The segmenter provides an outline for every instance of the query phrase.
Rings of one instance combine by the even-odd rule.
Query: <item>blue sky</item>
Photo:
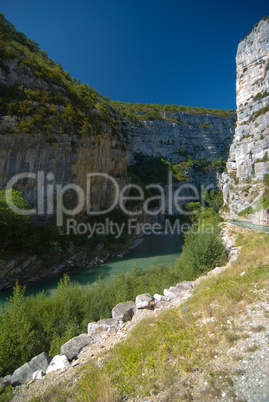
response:
[[[235,58],[238,43],[262,17],[269,14],[268,1],[240,1],[154,0],[78,0],[74,1],[46,0],[0,0],[0,10],[15,27],[40,44],[40,48],[45,49],[53,60],[60,63],[71,75],[90,85],[110,99],[131,102],[189,105],[193,106],[229,109],[235,108],[235,87],[236,71]]]

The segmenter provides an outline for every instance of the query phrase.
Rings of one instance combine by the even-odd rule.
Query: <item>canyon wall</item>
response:
[[[269,58],[269,18],[265,16],[253,29],[250,34],[239,43],[236,57],[237,71],[236,90],[237,112],[237,125],[235,131],[235,136],[231,147],[227,164],[227,174],[223,174],[223,185],[224,199],[229,217],[236,217],[245,210],[249,212],[249,218],[258,223],[267,223],[269,214],[264,213],[264,208],[257,208],[257,203],[262,204],[261,197],[266,198],[266,186],[264,186],[264,176],[269,173]]]
[[[111,134],[111,129],[109,125],[103,124],[102,132],[98,136],[80,137],[76,135],[56,134],[48,139],[45,135],[39,134],[35,136],[28,134],[10,134],[0,135],[0,188],[5,188],[9,180],[16,175],[28,172],[34,173],[43,172],[45,189],[48,184],[65,186],[73,182],[85,191],[86,187],[88,174],[97,172],[109,174],[115,178],[121,188],[127,182],[126,163],[125,157],[121,142]],[[107,208],[113,201],[115,187],[111,180],[96,176],[91,178],[91,209],[96,210]],[[14,187],[23,192],[26,199],[30,202],[30,206],[35,206],[38,196],[38,186],[37,179],[28,179],[24,178],[15,182]],[[52,180],[48,180],[50,173],[54,174]]]
[[[9,48],[12,58],[2,58],[0,66],[0,78],[1,90],[4,94],[4,101],[0,108],[9,113],[1,116],[0,123],[0,190],[5,188],[10,179],[18,174],[44,172],[44,185],[50,184],[63,186],[73,183],[86,190],[87,174],[101,172],[114,177],[118,183],[120,188],[128,182],[127,174],[126,151],[120,135],[114,130],[110,121],[97,109],[83,105],[83,111],[76,106],[83,102],[72,91],[75,86],[70,79],[66,80],[64,73],[60,71],[59,77],[63,77],[63,82],[56,85],[49,78],[58,67],[48,65],[47,59],[41,61],[44,65],[44,71],[50,68],[46,78],[38,76],[37,66],[32,62],[31,68],[24,63],[29,63],[29,56],[24,54],[14,46]],[[111,180],[97,176],[91,179],[91,210],[99,210],[109,207],[114,200],[115,187]],[[14,187],[21,191],[31,206],[36,206],[39,197],[37,180],[24,178],[16,182]],[[76,125],[76,116],[79,112],[85,134],[81,133]],[[64,121],[64,128],[54,126],[53,121]],[[53,174],[52,180],[47,180],[49,172]],[[32,124],[33,128],[28,128],[27,123]],[[49,101],[51,93],[54,97]],[[65,118],[61,115],[65,111]],[[35,118],[38,123],[33,123]],[[34,54],[36,58],[41,56]]]
[[[226,117],[222,117],[217,115],[203,114],[197,114],[176,112],[174,113],[163,113],[163,120],[144,120],[137,124],[127,124],[124,128],[124,136],[127,149],[127,157],[128,163],[133,163],[135,154],[141,154],[146,156],[155,158],[162,157],[174,163],[186,160],[186,156],[199,160],[205,158],[209,161],[222,158],[226,160],[229,152],[229,149],[233,139],[236,120],[236,114]]]

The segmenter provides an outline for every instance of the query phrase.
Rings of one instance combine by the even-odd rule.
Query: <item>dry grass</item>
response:
[[[222,351],[223,355],[239,338],[246,338],[246,332],[235,324],[237,318],[244,313],[246,306],[250,304],[259,298],[259,290],[267,286],[269,282],[269,235],[264,233],[256,233],[243,230],[238,239],[238,245],[243,246],[238,259],[225,271],[218,275],[200,283],[195,290],[193,296],[188,302],[188,311],[182,313],[180,308],[163,311],[156,318],[146,319],[138,324],[131,333],[127,340],[117,345],[103,356],[100,366],[100,360],[89,364],[85,369],[83,377],[68,395],[67,400],[104,401],[122,400],[126,398],[143,398],[147,396],[156,394],[164,390],[169,390],[168,394],[172,397],[175,384],[182,387],[182,400],[189,400],[194,372],[198,369],[210,376],[212,383],[212,392],[219,396],[218,378],[224,378],[232,396],[232,384],[229,384],[230,373],[225,373],[220,377],[208,371],[209,363]],[[262,327],[253,329],[261,332]]]

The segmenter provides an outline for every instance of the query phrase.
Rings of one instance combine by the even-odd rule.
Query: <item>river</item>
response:
[[[130,249],[128,253],[121,258],[117,257],[101,265],[88,269],[71,272],[68,274],[72,280],[79,282],[83,287],[93,283],[100,277],[107,280],[121,272],[128,272],[136,262],[139,269],[144,269],[149,266],[166,265],[174,264],[180,253],[183,242],[183,237],[178,235],[164,235],[149,235],[144,237],[142,242],[135,247]],[[53,275],[39,282],[31,283],[27,283],[26,295],[27,295],[39,292],[43,290],[49,295],[56,291],[58,281],[62,275]],[[11,289],[0,292],[0,308],[4,305],[6,298],[12,294],[12,290]]]

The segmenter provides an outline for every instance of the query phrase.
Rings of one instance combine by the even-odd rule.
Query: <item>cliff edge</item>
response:
[[[266,176],[269,172],[269,56],[269,17],[266,17],[255,25],[252,31],[239,43],[236,57],[237,71],[236,90],[237,112],[237,125],[235,131],[235,136],[231,146],[227,166],[227,173],[223,173],[223,190],[227,216],[232,218],[240,216],[247,217],[256,223],[268,223],[268,180]]]

